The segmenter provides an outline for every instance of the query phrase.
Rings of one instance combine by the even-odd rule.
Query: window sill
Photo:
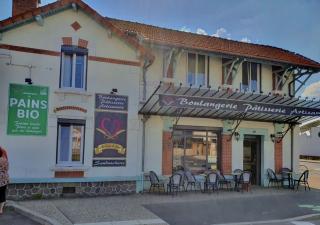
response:
[[[84,90],[70,89],[59,89],[53,92],[56,94],[63,95],[73,95],[88,96],[88,97],[93,95],[93,94],[88,92]]]
[[[52,166],[51,170],[56,172],[73,171],[86,171],[90,168],[87,166],[82,165],[66,166],[61,165],[57,165],[53,167]]]

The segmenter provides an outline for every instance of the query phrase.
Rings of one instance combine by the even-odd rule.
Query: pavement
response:
[[[296,224],[286,219],[298,217],[312,214],[316,214],[320,215],[320,190],[305,191],[303,190],[297,192],[292,190],[271,188],[269,189],[256,187],[250,192],[238,192],[220,191],[218,194],[214,193],[204,193],[196,192],[180,193],[174,197],[162,194],[141,194],[122,196],[112,196],[88,198],[70,198],[47,200],[38,200],[17,202],[18,205],[53,219],[63,225],[135,225],[148,224],[165,225],[169,224],[176,225],[192,225],[231,224],[254,224],[258,221],[266,221],[258,223],[267,225],[268,224]],[[319,224],[317,220],[308,224]],[[303,218],[304,222],[308,221]],[[268,223],[271,219],[272,223]]]
[[[30,219],[29,218],[18,213],[13,210],[5,210],[5,212],[1,215],[0,216],[0,225],[40,225],[40,223],[38,223]]]
[[[41,224],[52,225],[149,225],[210,225],[214,224],[227,225],[250,225],[256,224],[269,225],[273,224],[282,225],[320,225],[320,163],[308,162],[301,162],[310,169],[310,183],[313,189],[305,192],[302,187],[299,192],[285,189],[253,187],[252,192],[232,192],[223,190],[218,193],[205,193],[195,192],[181,193],[173,197],[169,195],[161,194],[148,194],[150,193],[121,196],[113,196],[82,198],[65,198],[57,199],[24,201],[14,202],[16,211],[6,209],[6,212],[0,216],[0,225],[37,225]],[[36,219],[39,223],[33,221],[25,217],[25,215],[31,215],[29,218]],[[49,223],[45,223],[46,219]]]

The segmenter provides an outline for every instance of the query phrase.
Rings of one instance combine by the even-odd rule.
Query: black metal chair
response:
[[[231,186],[233,179],[226,179],[226,178],[219,170],[215,171],[217,172],[218,178],[219,187],[222,188],[223,188],[224,185],[226,185],[227,190],[231,190]]]
[[[293,179],[294,183],[293,186],[293,190],[295,187],[297,183],[297,191],[299,188],[300,184],[304,184],[305,190],[306,191],[307,186],[310,192],[310,190],[311,190],[308,183],[309,171],[310,170],[305,170],[299,178],[300,179]]]
[[[216,172],[212,172],[210,173],[206,176],[205,187],[206,191],[207,189],[208,191],[211,186],[213,192],[216,191],[218,191],[219,187],[218,186],[218,174]]]
[[[251,172],[247,171],[245,171],[241,174],[240,181],[242,191],[242,193],[245,188],[248,193],[249,189],[251,192]]]
[[[180,188],[182,187],[183,191],[186,191],[185,184],[185,180],[186,182],[185,178],[185,174],[184,170],[179,170],[174,173],[177,173],[181,175],[181,180],[179,189]]]
[[[185,176],[187,184],[186,189],[187,192],[188,190],[189,184],[191,188],[191,191],[193,186],[195,191],[196,191],[196,186],[198,186],[201,191],[201,184],[200,182],[196,180],[195,176],[190,172],[192,171],[185,171]]]
[[[291,184],[291,178],[290,173],[292,172],[291,169],[287,168],[282,168],[281,171],[282,182],[282,186],[285,187],[285,182],[289,183],[288,184],[287,187],[290,188]]]
[[[282,179],[281,177],[277,177],[277,176],[273,170],[269,168],[267,170],[267,176],[269,180],[268,184],[268,188],[269,188],[271,183],[271,185],[274,184],[272,185],[276,184],[279,189],[280,187],[280,186],[282,183]]]
[[[165,189],[164,182],[160,181],[157,175],[154,171],[150,171],[149,173],[150,185],[149,192],[150,192],[155,189],[159,190],[158,191],[159,194],[162,189],[164,193],[165,191]]]
[[[171,192],[174,196],[175,193],[177,195],[180,189],[181,182],[182,178],[181,179],[181,174],[177,173],[175,173],[170,177],[169,182],[167,185],[167,193]]]

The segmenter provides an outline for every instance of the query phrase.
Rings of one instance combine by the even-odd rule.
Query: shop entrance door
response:
[[[260,185],[261,184],[260,180],[261,172],[261,136],[257,135],[244,135],[243,150],[243,169],[246,171],[250,171],[252,176],[251,179],[251,183],[256,185]]]

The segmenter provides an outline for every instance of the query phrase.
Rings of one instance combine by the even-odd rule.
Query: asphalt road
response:
[[[254,221],[260,221],[284,219],[310,214],[319,213],[320,209],[320,193],[312,191],[308,192],[301,191],[290,194],[275,196],[266,196],[242,198],[224,199],[218,199],[214,200],[193,202],[189,204],[187,203],[166,203],[146,205],[144,206],[169,224],[174,225],[205,225],[225,223],[247,222]]]

